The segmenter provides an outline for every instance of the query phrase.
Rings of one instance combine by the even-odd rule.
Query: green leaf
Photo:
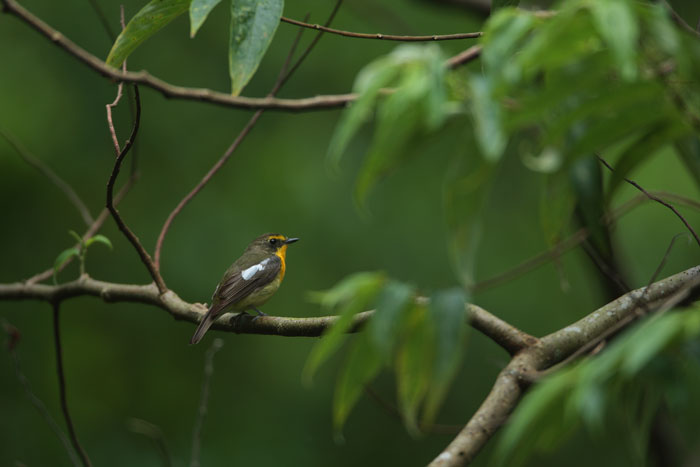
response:
[[[80,257],[80,249],[72,247],[61,252],[57,257],[54,263],[53,271],[54,283],[56,280],[59,269],[73,256]]]
[[[615,57],[617,66],[623,78],[629,81],[636,79],[638,73],[637,68],[637,45],[639,37],[639,27],[633,7],[628,0],[607,0],[590,2],[594,21],[599,33],[606,42]]]
[[[280,21],[284,6],[284,0],[231,0],[231,16],[229,58],[229,70],[232,87],[232,95],[237,96],[250,80],[257,69],[272,40]]]
[[[688,131],[686,127],[678,122],[661,122],[652,128],[623,152],[615,165],[615,170],[611,175],[606,196],[609,202],[611,200],[622,182],[634,169],[647,160],[661,148],[677,139]]]
[[[429,388],[434,357],[435,336],[432,324],[428,319],[428,311],[424,305],[414,304],[408,315],[404,326],[402,342],[398,350],[395,367],[397,375],[397,384],[399,407],[407,429],[413,436],[418,436],[420,432],[417,418],[420,405]]]
[[[610,260],[612,253],[612,247],[607,227],[602,222],[602,218],[605,213],[605,207],[603,189],[603,181],[601,165],[597,157],[594,155],[577,160],[570,169],[571,182],[575,193],[577,207],[583,226],[587,228],[592,242],[603,259]]]
[[[367,327],[367,332],[371,343],[377,350],[383,360],[388,362],[393,352],[408,307],[414,297],[414,287],[394,280],[390,280],[381,291],[377,299],[376,310]]]
[[[335,431],[338,435],[350,412],[353,408],[367,383],[375,377],[381,367],[382,360],[380,355],[369,340],[368,334],[364,332],[357,336],[344,366],[341,371],[335,390],[333,410],[333,422]]]
[[[434,420],[438,410],[457,371],[464,352],[464,346],[467,332],[465,308],[468,298],[463,289],[459,288],[454,288],[434,293],[431,297],[429,306],[430,318],[436,331],[435,352],[429,389],[425,399],[423,415],[423,421],[425,425],[430,425]]]
[[[116,68],[120,66],[123,62],[139,45],[181,14],[187,11],[190,5],[190,0],[152,0],[137,13],[129,22],[124,30],[120,33],[112,47],[106,60],[107,64]]]
[[[502,156],[507,144],[507,135],[504,130],[503,126],[501,106],[493,92],[493,82],[484,77],[480,76],[475,76],[470,81],[473,99],[472,106],[472,113],[474,120],[474,130],[477,141],[482,152],[486,159],[492,162],[497,161]]]
[[[69,235],[71,235],[78,243],[82,248],[82,246],[84,243],[83,238],[76,232],[72,230],[69,230]]]
[[[354,92],[359,94],[358,100],[350,104],[348,109],[343,113],[331,139],[328,152],[328,161],[333,168],[337,169],[342,155],[350,141],[360,128],[371,116],[379,91],[390,84],[399,73],[399,69],[391,65],[387,59],[372,62],[359,73],[354,86]]]
[[[523,44],[523,39],[532,29],[536,23],[536,19],[531,13],[513,9],[500,10],[490,18],[486,26],[482,40],[483,49],[482,58],[488,75],[496,79],[500,78],[504,65],[509,62]],[[511,76],[508,81],[512,82],[517,80],[518,76]]]
[[[496,465],[518,465],[535,453],[553,449],[560,443],[572,435],[578,424],[578,419],[568,416],[564,410],[568,397],[576,386],[578,379],[577,374],[569,369],[564,369],[538,383],[526,396],[521,402],[505,427],[496,450]]]
[[[101,234],[97,234],[89,238],[86,242],[86,247],[90,247],[92,244],[96,242],[101,243],[105,245],[111,249],[113,249],[113,246],[110,240],[105,236]]]
[[[322,303],[327,307],[339,307],[339,320],[324,333],[321,339],[313,348],[306,362],[303,372],[303,380],[310,384],[313,375],[320,365],[328,359],[340,346],[346,333],[352,325],[354,316],[358,313],[366,310],[369,303],[379,292],[385,281],[384,273],[370,272],[363,272],[354,274],[346,278],[324,294]]]
[[[190,36],[194,37],[200,27],[201,27],[211,11],[219,4],[221,0],[192,0],[189,8],[190,18]]]
[[[455,271],[463,286],[468,288],[474,285],[477,254],[481,239],[482,227],[482,213],[491,184],[494,166],[473,155],[457,158],[448,171],[448,177],[445,183],[443,192],[445,214],[448,230],[450,257]]]

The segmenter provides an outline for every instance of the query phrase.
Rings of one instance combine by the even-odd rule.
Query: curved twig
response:
[[[118,176],[123,160],[133,145],[136,136],[140,125],[140,119],[141,109],[138,89],[135,85],[134,89],[136,104],[136,115],[131,134],[116,158],[115,163],[107,184],[107,196],[106,207],[109,211],[117,224],[118,228],[126,237],[136,250],[158,288],[161,293],[165,293],[167,288],[153,261],[136,236],[128,227],[123,220],[114,205],[113,193],[114,189],[114,185]]]
[[[451,40],[457,40],[477,38],[481,37],[484,33],[480,32],[461,33],[442,35],[435,35],[413,36],[385,34],[372,34],[352,32],[330,28],[324,25],[311,24],[282,16],[280,21],[301,27],[312,29],[346,37],[366,39],[386,40],[391,41],[414,42],[440,41]]]
[[[204,187],[229,159],[255,125],[265,110],[260,108],[251,117],[247,123],[226,151],[200,181],[177,205],[168,216],[161,229],[155,246],[154,259],[156,268],[160,268],[161,251],[164,239],[174,219],[184,208]],[[284,84],[298,68],[322,36],[323,32],[318,34],[290,69],[289,64],[301,37],[303,30],[300,30],[296,37],[274,84],[268,96],[271,97],[276,95]],[[342,0],[338,0],[329,16],[326,25],[330,24],[339,10]]]
[[[0,134],[25,162],[35,168],[53,183],[57,187],[62,191],[78,211],[86,224],[90,226],[94,221],[87,207],[70,185],[59,176],[47,165],[35,156],[21,144],[18,140],[1,128],[0,129]]]

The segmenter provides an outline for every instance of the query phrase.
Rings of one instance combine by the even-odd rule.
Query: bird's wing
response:
[[[214,293],[212,309],[216,308],[217,312],[226,308],[244,299],[257,289],[261,288],[273,281],[279,274],[281,267],[281,259],[275,255],[273,255],[253,265],[235,272],[225,278]]]
[[[199,342],[218,316],[228,307],[242,300],[258,289],[275,280],[281,270],[281,258],[273,255],[249,267],[227,273],[222,281],[216,289],[213,296],[211,307],[203,318],[191,339],[189,344],[195,344]]]

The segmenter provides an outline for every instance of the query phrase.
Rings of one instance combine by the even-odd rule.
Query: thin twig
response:
[[[136,250],[159,290],[161,294],[166,292],[167,288],[151,257],[143,247],[137,237],[128,227],[124,222],[114,205],[113,198],[114,185],[118,176],[122,162],[132,146],[139,129],[141,109],[138,89],[135,85],[134,89],[136,104],[136,115],[131,134],[129,138],[120,152],[117,156],[113,169],[107,184],[107,197],[106,206],[112,215],[119,229],[127,238]]]
[[[130,418],[127,422],[127,426],[130,431],[140,434],[148,438],[154,442],[162,459],[164,467],[168,467],[172,466],[172,457],[169,450],[162,430],[156,425],[140,418]]]
[[[82,236],[82,243],[83,243],[98,232],[110,214],[108,208],[103,208],[103,209],[93,223]],[[137,174],[132,174],[127,181],[114,198],[114,205],[117,206],[122,200],[134,184],[137,178]],[[54,272],[54,268],[48,268],[48,269],[29,278],[25,282],[28,284],[35,284],[51,278]],[[58,268],[60,273],[66,266],[72,262],[75,256],[72,256]],[[76,243],[73,247],[79,248],[81,243]]]
[[[178,204],[168,216],[161,229],[156,243],[154,255],[156,268],[160,268],[161,253],[164,239],[174,220],[189,202],[202,190],[233,154],[258,121],[265,109],[259,109],[252,116],[233,142],[221,157],[199,182]],[[323,32],[318,34],[290,69],[289,63],[298,45],[303,30],[300,30],[295,39],[268,97],[274,96],[281,88],[289,77],[293,74],[313,48]],[[327,24],[331,23],[343,0],[338,0],[328,19]]]
[[[688,230],[693,236],[699,246],[700,246],[700,238],[684,217],[674,206],[657,197],[651,193],[647,191],[637,183],[627,178],[622,178],[628,183],[641,192],[650,199],[668,208],[681,220]],[[614,172],[613,167],[605,161],[602,157],[598,156],[598,159],[612,172]]]
[[[106,16],[96,0],[88,0],[91,6],[96,14],[106,33],[109,38],[111,43],[114,43],[116,36],[113,31]]]
[[[316,96],[307,98],[287,99],[270,97],[256,98],[233,96],[227,93],[217,92],[210,89],[190,88],[173,85],[153,76],[146,71],[134,72],[123,72],[112,67],[66,38],[63,34],[53,28],[18,4],[15,0],[0,0],[4,10],[16,16],[70,54],[103,76],[119,82],[127,82],[144,85],[161,92],[166,97],[205,102],[224,106],[256,110],[263,109],[286,111],[303,111],[332,109],[343,107],[357,99],[358,95],[354,93]],[[459,54],[455,58],[446,60],[446,66],[453,68],[468,62],[478,57],[481,49],[478,45],[470,48],[471,52],[463,59],[457,61],[457,57],[463,56],[467,51]]]
[[[317,24],[312,24],[282,16],[280,21],[305,28],[313,29],[329,33],[352,38],[371,39],[395,41],[413,42],[439,41],[469,39],[481,37],[483,33],[479,32],[460,33],[443,35],[433,35],[417,36],[403,35],[358,33],[354,32],[340,30],[331,28]]]
[[[92,465],[87,454],[81,445],[77,437],[68,406],[66,394],[66,388],[62,355],[62,347],[60,337],[60,329],[59,325],[60,321],[60,304],[57,302],[53,302],[53,323],[54,339],[56,358],[57,371],[59,386],[60,400],[62,409],[72,444],[74,448],[80,457],[84,466],[88,467]]]
[[[376,390],[369,385],[366,385],[364,389],[366,394],[380,406],[386,412],[399,421],[403,420],[401,413],[397,407],[378,393]],[[457,434],[463,427],[463,425],[454,425],[433,423],[429,426],[421,426],[421,430],[423,433],[444,434]]]
[[[209,392],[209,388],[214,369],[213,361],[215,354],[224,346],[224,341],[217,337],[212,343],[205,356],[204,374],[198,411],[193,432],[191,460],[190,461],[190,467],[200,467],[200,461],[201,434],[204,421],[207,411]]]
[[[47,178],[64,193],[69,200],[78,211],[88,227],[94,222],[88,208],[70,185],[54,172],[51,168],[36,157],[27,149],[14,137],[5,130],[0,127],[0,134],[25,162],[35,168]]]
[[[558,258],[583,242],[590,234],[586,228],[581,228],[563,240],[546,250],[504,272],[476,283],[473,288],[474,291],[483,291],[497,286],[522,276],[531,271]],[[640,194],[621,205],[613,211],[605,216],[603,220],[605,224],[611,224],[641,204],[652,200],[644,194]],[[656,197],[668,199],[693,209],[700,210],[700,203],[687,197],[668,192],[659,191],[651,193]]]
[[[689,33],[697,37],[700,37],[700,21],[698,24],[698,30],[695,29],[686,22],[675,10],[667,0],[662,0],[662,2],[668,11],[673,21],[684,30]]]
[[[14,366],[17,379],[20,383],[26,395],[32,404],[56,435],[66,451],[71,461],[72,465],[79,466],[80,462],[69,440],[51,415],[43,402],[32,390],[29,382],[22,370],[16,348],[20,338],[19,331],[12,325],[4,319],[1,319],[3,327],[9,338],[8,347]]]

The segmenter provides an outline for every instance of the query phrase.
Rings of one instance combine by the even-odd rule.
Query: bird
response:
[[[190,344],[198,344],[218,316],[228,311],[239,312],[239,317],[249,310],[255,310],[258,315],[253,319],[267,315],[257,308],[268,301],[278,289],[285,275],[286,267],[286,251],[288,245],[298,241],[298,238],[290,238],[281,234],[268,233],[258,237],[250,243],[241,256],[228,268],[213,294],[212,303],[190,340]]]

